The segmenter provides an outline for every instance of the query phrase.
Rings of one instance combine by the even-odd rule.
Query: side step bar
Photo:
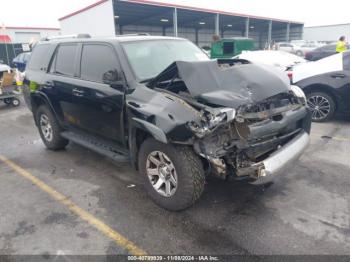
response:
[[[121,148],[116,144],[103,139],[94,137],[94,136],[78,132],[66,131],[61,133],[62,137],[71,141],[87,148],[100,154],[110,158],[117,162],[125,163],[131,161],[127,150]]]

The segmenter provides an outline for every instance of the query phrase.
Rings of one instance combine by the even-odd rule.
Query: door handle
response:
[[[344,74],[334,74],[330,76],[333,78],[344,78],[347,76]]]
[[[79,97],[80,97],[84,96],[84,91],[80,89],[76,88],[75,87],[72,91],[73,95]]]

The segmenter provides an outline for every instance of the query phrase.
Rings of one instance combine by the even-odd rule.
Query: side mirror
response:
[[[119,87],[124,85],[124,83],[123,79],[122,74],[115,69],[116,70],[110,70],[104,73],[103,76],[103,83],[110,85],[112,87]]]

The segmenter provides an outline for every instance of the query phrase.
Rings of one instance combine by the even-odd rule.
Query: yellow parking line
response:
[[[116,231],[94,216],[78,206],[67,197],[34,176],[24,169],[5,157],[0,154],[0,160],[7,165],[13,169],[16,173],[32,182],[35,185],[48,194],[57,201],[65,206],[73,213],[79,217],[87,222],[101,232],[106,236],[115,241],[117,245],[121,247],[130,252],[130,254],[139,256],[146,255],[145,251],[138,247],[132,242]]]

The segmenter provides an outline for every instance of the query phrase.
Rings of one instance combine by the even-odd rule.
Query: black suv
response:
[[[191,206],[200,196],[204,188],[206,175],[213,174],[224,179],[229,178],[248,181],[253,184],[264,184],[302,154],[309,142],[310,118],[303,93],[297,86],[290,86],[289,80],[284,74],[269,67],[250,63],[244,60],[210,60],[197,46],[184,39],[165,37],[137,36],[123,36],[103,39],[85,38],[45,41],[38,43],[34,49],[26,71],[26,101],[32,111],[42,139],[48,149],[57,150],[65,148],[70,140],[120,162],[129,162],[138,169],[150,196],[159,205],[170,210],[180,210]]]

